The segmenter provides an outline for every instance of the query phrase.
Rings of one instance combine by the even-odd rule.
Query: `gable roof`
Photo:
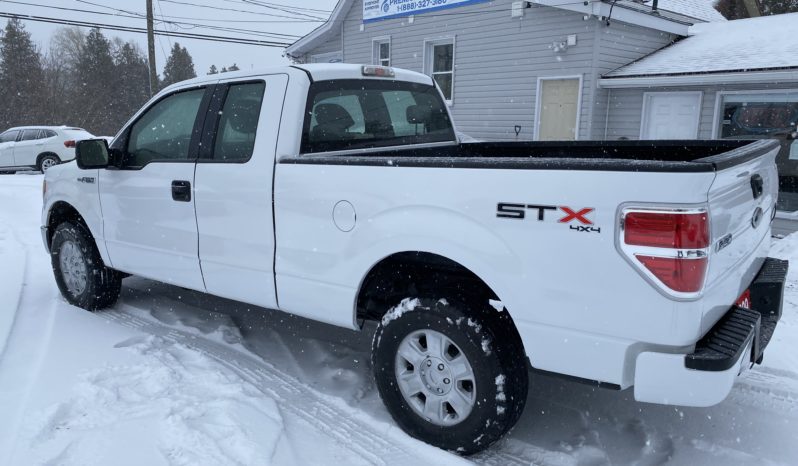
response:
[[[664,77],[726,73],[744,73],[793,70],[798,73],[798,57],[794,45],[798,13],[768,16],[723,22],[697,24],[689,28],[688,37],[651,54],[635,62],[617,69],[605,75],[602,80],[603,85],[612,84],[610,80],[623,78]],[[755,78],[749,77],[742,79],[750,80]]]
[[[715,0],[658,0],[658,10],[653,12],[651,7],[653,0],[646,0],[645,4],[637,0],[616,0],[612,6],[613,0],[587,0],[583,3],[572,0],[531,0],[535,4],[600,16],[610,16],[616,20],[684,36],[689,26],[697,23],[711,21],[725,21],[724,17],[714,9]],[[316,48],[339,31],[347,14],[357,0],[339,0],[327,22],[286,48],[286,54],[290,57],[298,57]]]

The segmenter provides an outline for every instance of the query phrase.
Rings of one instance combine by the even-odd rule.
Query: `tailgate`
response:
[[[735,150],[736,154],[724,155],[704,160],[718,159],[716,177],[710,189],[708,198],[712,241],[705,291],[708,303],[705,309],[705,327],[714,323],[747,287],[767,256],[770,238],[770,226],[778,193],[778,176],[775,161],[779,146],[771,141],[761,141]]]

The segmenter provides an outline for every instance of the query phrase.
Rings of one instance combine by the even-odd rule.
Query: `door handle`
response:
[[[181,180],[174,180],[171,185],[172,193],[172,197],[174,201],[185,202],[191,202],[191,184],[189,181]]]

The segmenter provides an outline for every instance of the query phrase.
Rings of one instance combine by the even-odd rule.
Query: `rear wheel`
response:
[[[116,271],[105,266],[102,260],[91,235],[84,225],[68,222],[60,224],[56,229],[51,244],[51,262],[57,284],[64,298],[71,304],[92,311],[102,309],[113,305],[118,299],[121,288],[121,275]]]
[[[47,154],[40,158],[37,169],[44,173],[45,171],[53,166],[60,164],[60,159],[55,155],[51,154]]]
[[[508,315],[476,301],[468,305],[441,300],[421,299],[407,299],[386,313],[378,326],[372,345],[372,363],[379,392],[388,410],[399,425],[412,436],[443,449],[469,454],[481,451],[500,438],[514,426],[522,413],[526,400],[528,377],[523,348]]]

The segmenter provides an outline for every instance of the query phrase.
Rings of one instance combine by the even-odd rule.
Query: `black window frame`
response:
[[[113,165],[118,169],[135,171],[140,170],[152,163],[196,163],[199,157],[199,147],[204,119],[204,115],[212,97],[215,86],[211,83],[198,85],[179,89],[162,96],[145,108],[133,121],[129,122],[123,131],[121,137],[117,139],[111,148],[110,159],[114,161]],[[202,98],[195,119],[189,146],[189,157],[185,159],[153,159],[142,165],[128,165],[129,155],[128,149],[131,130],[148,112],[165,99],[184,92],[194,91],[204,89],[205,93]]]
[[[425,84],[413,82],[382,79],[340,79],[334,80],[316,81],[312,83],[308,92],[302,129],[300,148],[300,155],[308,155],[351,151],[369,149],[382,150],[399,146],[409,148],[434,144],[456,143],[457,139],[452,118],[448,111],[448,105],[434,84]],[[339,144],[333,143],[325,143],[325,147],[321,149],[315,149],[309,139],[310,127],[315,99],[320,93],[344,89],[383,90],[386,83],[392,83],[397,87],[391,91],[416,91],[421,90],[429,92],[433,96],[438,99],[449,123],[449,135],[445,139],[430,141],[407,143],[402,141],[405,137],[397,137],[390,140],[385,140],[386,144],[374,144],[375,140],[363,140],[358,145],[356,141],[343,141]]]
[[[261,114],[266,97],[268,85],[265,79],[247,79],[249,80],[234,81],[219,83],[214,86],[214,90],[204,118],[199,155],[196,163],[246,164],[251,160],[254,154],[254,146],[252,152],[247,159],[227,160],[220,160],[215,158],[215,146],[219,131],[218,127],[222,117],[221,113],[224,107],[231,86],[262,83],[264,88],[261,104]],[[260,125],[260,113],[259,115],[258,125]]]
[[[29,141],[33,141],[41,139],[40,134],[41,136],[41,130],[39,129],[34,129],[28,128],[26,129],[20,130],[20,134],[17,138],[17,142]],[[23,139],[24,136],[26,132],[31,132],[35,133],[35,136],[31,139]]]
[[[16,134],[13,139],[12,141],[5,141],[8,142],[17,142],[22,132],[22,130],[15,129],[13,130],[8,130],[2,133],[0,133],[0,135],[12,132],[15,132]]]

